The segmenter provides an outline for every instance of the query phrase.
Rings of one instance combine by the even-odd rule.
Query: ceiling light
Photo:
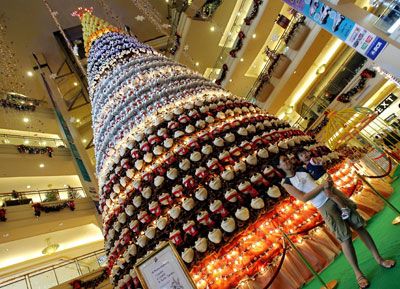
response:
[[[240,62],[243,62],[245,60],[242,58],[241,57]]]
[[[24,116],[23,121],[24,123],[28,123],[29,122],[29,118],[25,117]]]
[[[27,140],[24,140],[24,144],[29,144],[29,140],[25,139]]]
[[[42,144],[44,146],[48,143],[45,141],[43,141]]]
[[[27,71],[27,76],[32,77],[33,76],[33,72],[31,71]]]
[[[79,123],[80,121],[79,117],[77,120],[76,118],[76,122]]]
[[[25,104],[25,101],[21,101],[20,100],[21,104]]]
[[[82,142],[85,143],[88,141],[86,139],[82,139]]]
[[[232,79],[230,79],[229,82],[232,82]]]
[[[26,188],[29,189],[32,187],[29,185],[28,184]]]
[[[165,0],[166,3],[169,3],[169,0]]]
[[[72,83],[75,85],[73,86],[78,86],[78,83],[76,82]]]
[[[65,188],[69,186],[66,184],[63,185]]]
[[[196,62],[195,65],[198,66],[199,66],[199,62]]]
[[[214,32],[215,31],[215,27],[213,26],[210,27],[211,32]]]
[[[45,165],[42,163],[40,164],[39,165],[40,168],[44,168]]]
[[[316,73],[318,75],[324,73],[326,69],[326,64],[321,65],[317,70]]]
[[[10,140],[6,139],[4,139],[4,143],[7,144],[11,143],[10,142]]]
[[[252,36],[253,39],[256,38],[256,34],[254,33]]]

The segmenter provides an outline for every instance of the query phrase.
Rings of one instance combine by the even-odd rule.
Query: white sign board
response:
[[[196,287],[191,279],[187,270],[182,260],[171,243],[165,243],[167,244],[136,265],[135,269],[142,285],[146,289],[196,289]]]

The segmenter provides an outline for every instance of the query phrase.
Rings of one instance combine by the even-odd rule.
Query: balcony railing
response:
[[[28,191],[18,192],[14,191],[10,193],[0,193],[0,206],[8,206],[23,205],[31,203],[52,202],[57,201],[68,200],[73,199],[86,198],[87,196],[82,187],[69,187],[71,188],[52,189],[46,190],[42,190]]]
[[[36,147],[65,147],[64,143],[61,139],[57,138],[33,137],[35,136],[26,136],[7,134],[0,134],[0,144],[21,145],[31,146]]]
[[[5,279],[7,278],[0,279],[0,289],[47,289],[58,285],[94,271],[98,270],[106,265],[106,258],[104,250],[99,250],[78,257],[71,260],[63,261],[57,264],[49,266],[21,275]]]

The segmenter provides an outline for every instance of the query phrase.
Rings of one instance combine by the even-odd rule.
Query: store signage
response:
[[[140,281],[144,289],[164,289],[168,288],[185,289],[196,289],[196,287],[192,280],[184,263],[174,246],[171,242],[167,242],[166,244],[143,260],[135,266],[135,270]]]
[[[385,110],[394,102],[399,98],[396,95],[392,94],[391,94],[383,100],[375,109],[375,113],[376,111],[379,115],[380,114]]]
[[[373,60],[380,54],[387,44],[387,42],[364,28],[358,25],[353,21],[319,0],[282,0],[286,3],[307,17],[314,21],[323,28],[346,43],[347,44],[363,55]]]

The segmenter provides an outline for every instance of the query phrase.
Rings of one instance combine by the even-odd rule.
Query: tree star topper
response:
[[[78,7],[78,9],[72,12],[71,15],[71,16],[75,17],[79,17],[79,19],[82,19],[84,14],[87,13],[91,14],[93,11],[93,7],[88,8]]]

